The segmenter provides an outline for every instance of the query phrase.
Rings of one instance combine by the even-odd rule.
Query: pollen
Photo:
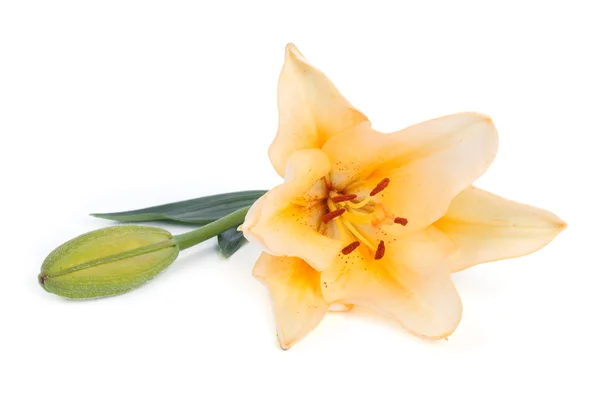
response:
[[[358,196],[355,194],[347,194],[345,195],[340,195],[332,197],[331,200],[335,203],[352,200],[356,198]]]
[[[395,218],[394,219],[394,223],[401,224],[402,226],[406,226],[408,222],[409,221],[405,218],[397,217]]]
[[[342,215],[346,210],[345,208],[341,208],[330,212],[322,216],[322,221],[323,223],[327,223],[338,217]]]
[[[383,241],[380,241],[377,248],[374,259],[377,260],[382,259],[385,253],[385,245]]]
[[[357,248],[360,246],[360,242],[359,241],[355,241],[345,247],[341,250],[342,254],[347,255],[351,253]]]
[[[382,191],[389,185],[390,181],[390,179],[388,178],[384,178],[383,180],[379,182],[375,188],[371,191],[369,195],[372,196],[374,196]]]

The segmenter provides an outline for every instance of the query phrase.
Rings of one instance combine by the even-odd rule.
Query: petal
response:
[[[328,311],[337,312],[345,312],[350,311],[354,308],[354,304],[348,304],[337,303],[329,305]]]
[[[250,208],[247,214],[246,214],[244,222],[240,228],[243,232],[246,239],[251,243],[266,251],[267,247],[262,238],[261,238],[252,233],[251,228],[255,226],[259,222],[261,214],[264,199],[268,193],[260,197]]]
[[[295,151],[303,149],[319,148],[331,137],[348,128],[369,120],[363,114],[358,111],[344,98],[333,84],[322,72],[311,65],[293,44],[287,44],[285,62],[279,79],[278,94],[279,126],[277,135],[269,149],[269,156],[276,171],[283,177],[288,157]]]
[[[365,129],[354,129],[350,134],[333,138],[322,148],[328,155],[332,164],[331,176],[334,187],[364,197],[384,178],[390,178],[390,185],[374,198],[385,206],[387,212],[408,219],[409,223],[406,227],[393,227],[393,231],[409,232],[424,228],[443,216],[453,198],[486,171],[496,155],[498,140],[494,125],[488,117],[473,113],[460,113],[421,123],[393,134],[383,134]]]
[[[374,260],[371,254],[362,246],[347,256],[340,257],[332,267],[321,273],[323,295],[327,303],[337,302],[370,306],[398,320],[410,331],[420,336],[439,339],[449,336],[457,326],[462,316],[462,304],[447,269],[440,267],[440,262],[455,248],[446,236],[432,227],[405,236],[386,244],[386,252],[382,260]]]
[[[286,350],[299,340],[305,336],[320,323],[328,308],[322,296],[320,285],[320,274],[299,258],[287,257],[276,257],[262,252],[253,270],[253,276],[261,280],[268,286],[274,305],[278,329],[277,336],[282,349]]]
[[[319,181],[328,173],[330,166],[328,158],[320,149],[297,151],[291,155],[286,170],[285,182],[265,194],[247,217],[242,227],[244,234],[249,240],[262,245],[263,249],[269,253],[277,256],[300,257],[316,269],[321,270],[329,266],[343,246],[342,242],[322,235],[317,231],[322,217],[325,211],[325,206],[323,202],[314,200],[317,192],[314,188],[321,188]],[[327,196],[326,189],[320,196]]]
[[[445,216],[434,224],[438,228],[448,235],[457,246],[457,250],[449,259],[452,271],[456,272],[477,264],[497,260],[521,256],[537,251],[549,243],[559,233],[565,228],[566,224],[555,215],[547,211],[523,204],[511,201],[474,187],[470,187],[458,195],[452,202]]]

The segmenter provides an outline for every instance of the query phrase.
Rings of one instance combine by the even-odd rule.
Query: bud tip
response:
[[[38,282],[47,292],[48,290],[45,285],[46,281],[48,278],[48,276],[44,273],[40,273],[38,276]]]

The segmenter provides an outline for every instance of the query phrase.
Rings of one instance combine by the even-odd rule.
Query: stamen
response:
[[[335,218],[334,221],[335,222],[343,242],[349,242],[350,240],[349,235],[344,226],[340,218]],[[327,198],[327,204],[329,208],[329,210],[336,210],[337,206],[332,202],[331,198]]]
[[[383,257],[385,253],[385,246],[383,241],[380,241],[377,248],[375,255],[375,260],[379,260],[379,259],[383,258]]]
[[[370,243],[370,241],[355,228],[352,223],[351,223],[343,217],[342,220],[347,229],[354,235],[356,239],[363,243],[372,250],[375,251],[376,249],[374,245]]]
[[[355,241],[350,244],[342,249],[341,252],[345,255],[347,255],[354,251],[354,250],[360,246],[360,242],[359,241]]]
[[[345,208],[342,208],[335,210],[323,215],[322,220],[323,223],[327,223],[331,221],[344,213],[346,210]]]
[[[340,195],[332,197],[332,201],[335,203],[337,203],[341,202],[355,199],[358,196],[355,194],[349,194],[345,195]]]
[[[401,224],[402,226],[406,226],[408,222],[409,221],[405,218],[397,217],[394,219],[394,223]]]
[[[371,200],[371,197],[369,196],[367,197],[358,203],[347,202],[346,205],[347,206],[351,208],[354,208],[359,209],[363,207],[368,204]]]
[[[337,218],[333,221],[335,222],[341,238],[343,242],[347,242],[351,240],[350,236],[347,231],[347,230],[344,226],[341,218]]]
[[[348,219],[351,223],[361,225],[370,225],[373,221],[373,215],[370,213],[365,213],[352,209],[348,209],[348,212],[343,215],[341,219]]]
[[[370,192],[370,196],[374,196],[385,189],[389,184],[390,183],[390,179],[389,178],[385,178],[380,182],[379,182],[375,188]]]

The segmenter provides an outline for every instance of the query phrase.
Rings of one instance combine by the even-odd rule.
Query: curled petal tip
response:
[[[487,124],[493,126],[494,126],[494,122],[490,116],[482,113],[470,111],[466,112],[455,114],[457,115],[461,115],[461,114],[466,117],[472,122],[470,123],[478,123]]]
[[[291,348],[291,344],[288,344],[281,341],[279,341],[280,347],[283,351],[287,351],[288,350]]]
[[[478,115],[482,120],[482,121],[493,125],[493,121],[491,117],[485,114],[477,113],[474,114]]]
[[[567,222],[564,221],[557,216],[555,215],[556,220],[555,223],[556,227],[562,229],[560,230],[564,230],[568,226]]]
[[[297,47],[292,43],[291,42],[286,45],[286,55],[290,55],[296,53],[296,54],[300,52],[299,51]]]
[[[285,55],[286,61],[291,61],[289,60],[298,61],[308,64],[308,61],[295,45],[292,43],[288,43],[286,46],[286,53]]]
[[[286,338],[281,330],[281,326],[278,326],[276,337],[280,347],[283,351],[286,351],[290,349],[296,342],[296,340],[290,340]]]
[[[561,232],[566,229],[568,225],[566,222],[559,219],[555,224],[556,228],[559,231],[557,232]]]
[[[440,334],[441,335],[423,336],[431,340],[443,340],[448,341],[448,339],[455,331],[458,327],[458,322],[457,325],[450,331]],[[461,316],[462,318],[462,313]]]

